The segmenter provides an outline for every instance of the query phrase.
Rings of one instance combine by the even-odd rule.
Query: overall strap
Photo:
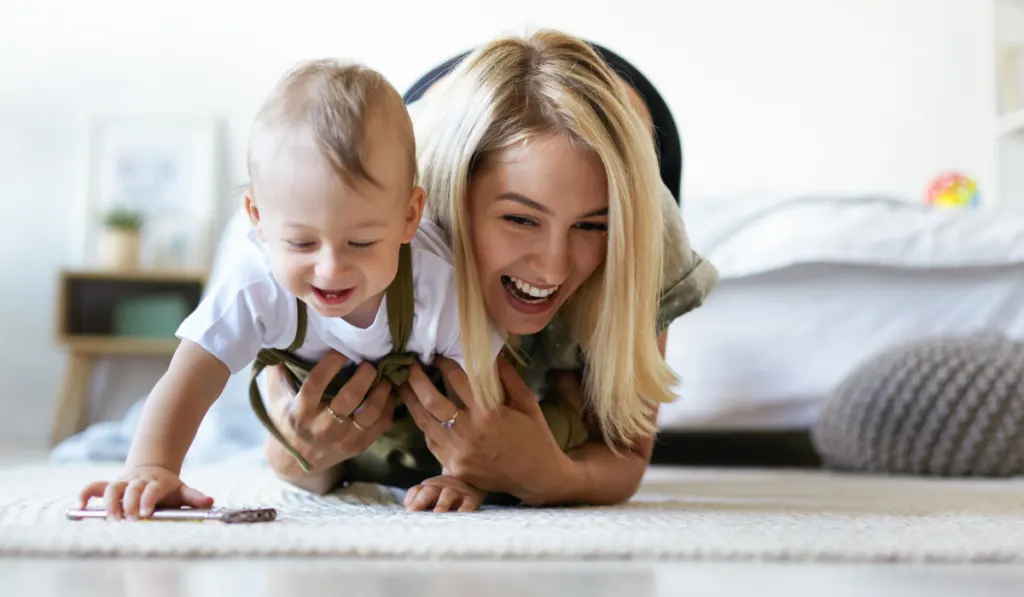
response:
[[[416,355],[405,350],[412,331],[415,315],[413,272],[411,249],[410,244],[402,244],[400,248],[398,269],[394,279],[386,290],[386,298],[388,322],[392,343],[392,352],[378,363],[375,383],[385,376],[397,387],[408,381],[409,367],[416,361]]]
[[[395,278],[386,290],[387,310],[389,327],[392,340],[393,352],[404,352],[413,327],[414,319],[414,292],[411,248],[409,244],[404,244],[400,247],[398,268]]]
[[[273,349],[263,349],[259,351],[252,366],[249,391],[250,403],[255,415],[268,431],[297,461],[305,472],[309,472],[310,465],[286,440],[273,423],[258,389],[257,378],[260,372],[268,366],[285,365],[285,371],[294,390],[298,390],[309,369],[308,365],[292,354],[304,344],[308,321],[307,305],[296,296],[297,312],[297,321],[295,337],[287,349],[283,350]]]
[[[289,352],[293,352],[299,349],[304,343],[307,327],[307,323],[308,317],[306,304],[296,296],[297,310],[297,320],[296,333],[292,343],[286,350]]]

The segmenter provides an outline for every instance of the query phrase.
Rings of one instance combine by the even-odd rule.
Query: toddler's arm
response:
[[[99,481],[90,484],[80,494],[80,507],[85,507],[91,497],[103,497],[108,514],[116,518],[148,517],[158,505],[173,507],[186,506],[200,508],[212,506],[213,500],[181,482],[179,475],[186,454],[206,413],[222,392],[230,375],[228,367],[200,346],[188,340],[182,340],[167,370],[157,383],[147,399],[127,459],[125,472],[112,482]]]
[[[172,359],[169,368],[156,384],[145,404],[139,425],[126,462],[127,467],[158,466],[178,475],[185,457],[205,415],[222,392],[230,376],[230,372],[226,365],[200,346],[188,340],[182,340]]]
[[[430,478],[409,489],[404,499],[404,506],[410,511],[459,512],[472,512],[478,510],[486,497],[487,493],[447,473]]]

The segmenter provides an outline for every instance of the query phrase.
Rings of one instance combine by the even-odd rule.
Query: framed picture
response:
[[[999,97],[1000,110],[1004,113],[1013,113],[1024,109],[1024,44],[1008,45],[1000,47],[998,59]]]
[[[91,118],[86,127],[84,150],[85,178],[83,195],[77,220],[83,225],[78,232],[81,261],[88,265],[96,262],[97,246],[107,215],[116,212],[137,214],[141,219],[139,261],[141,267],[165,269],[205,269],[213,240],[212,236],[221,192],[220,138],[221,120],[215,117],[106,116]]]

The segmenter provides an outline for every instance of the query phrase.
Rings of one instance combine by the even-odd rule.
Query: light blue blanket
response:
[[[253,413],[248,400],[250,370],[247,368],[231,377],[222,395],[214,405],[202,423],[185,461],[189,465],[241,459],[263,462],[263,446],[267,433]],[[51,452],[50,461],[58,463],[69,463],[125,460],[146,396],[138,398],[122,420],[97,423],[57,445]],[[209,281],[214,282],[223,272],[230,271],[238,249],[245,245],[237,240],[244,237],[251,223],[240,209],[226,225],[216,251]]]
[[[202,423],[185,461],[187,466],[242,459],[258,463],[264,462],[263,447],[267,433],[253,414],[248,401],[248,370],[246,370],[232,377],[222,396],[210,411]],[[50,461],[56,463],[100,462],[104,461],[123,462],[126,458],[145,400],[145,396],[139,398],[121,420],[97,423],[57,445],[50,453]]]

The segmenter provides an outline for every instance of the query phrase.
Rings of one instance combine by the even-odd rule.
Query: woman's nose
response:
[[[533,267],[536,283],[552,286],[563,284],[568,274],[570,259],[570,253],[568,239],[561,235],[552,235],[540,244],[534,254]]]

